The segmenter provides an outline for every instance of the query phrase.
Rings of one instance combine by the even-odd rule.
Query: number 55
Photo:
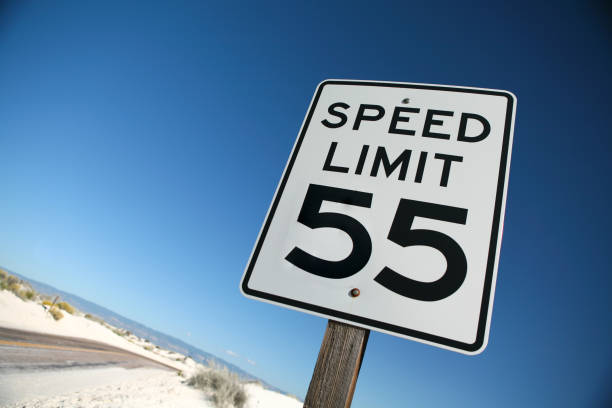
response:
[[[447,269],[441,278],[433,282],[421,282],[406,277],[386,267],[375,277],[375,281],[391,291],[405,297],[425,301],[434,301],[444,299],[457,291],[465,279],[467,271],[467,263],[465,255],[458,243],[448,236],[437,231],[421,229],[410,229],[415,217],[420,217],[461,224],[465,224],[467,216],[466,209],[406,199],[401,199],[399,204],[388,236],[389,240],[404,247],[421,245],[431,247],[440,251],[447,261]],[[349,277],[359,272],[368,263],[372,250],[371,238],[364,226],[358,221],[348,215],[330,212],[319,212],[323,201],[330,201],[370,208],[373,194],[321,185],[310,184],[298,218],[299,222],[313,229],[326,227],[339,229],[348,234],[353,243],[352,252],[342,261],[329,261],[314,256],[296,247],[286,256],[286,260],[305,271],[324,278],[337,279]]]

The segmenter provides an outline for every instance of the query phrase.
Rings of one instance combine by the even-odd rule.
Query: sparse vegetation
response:
[[[66,302],[60,302],[59,304],[55,304],[46,296],[39,295],[27,282],[23,281],[15,276],[9,274],[0,268],[0,289],[4,290],[5,289],[9,290],[22,300],[26,301],[26,300],[30,301],[34,300],[38,297],[42,297],[42,304],[48,307],[48,310],[52,317],[57,321],[63,318],[64,314],[59,310],[61,309],[68,313],[74,314],[76,309]]]
[[[144,346],[144,349],[148,351],[152,351],[153,350],[153,346],[147,345],[148,346]]]
[[[12,275],[8,275],[6,279],[7,283],[9,287],[12,286],[18,285],[20,282],[20,280],[16,277]]]
[[[57,306],[61,309],[65,311],[70,314],[74,314],[75,312],[75,308],[71,305],[68,303],[64,301],[57,303]]]
[[[7,289],[12,292],[17,296],[21,288],[21,285],[18,283],[10,282],[8,279],[7,282]]]
[[[111,330],[119,336],[123,337],[126,336],[126,331],[123,330],[118,328],[115,328]]]
[[[98,323],[101,324],[105,324],[104,320],[96,316],[89,314],[85,314],[85,316],[84,317],[88,319]]]
[[[24,282],[15,276],[9,274],[4,270],[0,269],[0,290],[8,290],[14,293],[18,297],[23,300],[34,300],[38,294],[31,287],[27,282]]]
[[[21,289],[21,287],[17,287],[17,288],[14,287],[10,289],[14,294],[22,300],[27,300],[25,290]]]
[[[64,317],[60,310],[55,307],[49,309],[49,312],[56,321],[58,321]]]
[[[211,399],[216,408],[226,408],[230,407],[239,408],[243,408],[247,399],[247,395],[237,375],[226,368],[213,367],[209,369],[201,370],[188,379],[188,385],[204,391]]]

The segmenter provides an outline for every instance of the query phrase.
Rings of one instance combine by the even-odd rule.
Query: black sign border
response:
[[[344,80],[325,80],[319,85],[303,126],[272,204],[242,280],[242,291],[247,295],[277,303],[345,320],[437,344],[471,353],[482,351],[485,340],[489,306],[500,228],[500,221],[503,203],[506,176],[508,165],[509,144],[512,128],[515,97],[507,92],[482,89],[403,83],[358,81]],[[495,205],[485,279],[476,339],[474,343],[467,343],[371,319],[342,312],[249,288],[248,283],[259,254],[294,164],[323,89],[327,85],[371,86],[431,90],[502,96],[508,99],[507,107]]]

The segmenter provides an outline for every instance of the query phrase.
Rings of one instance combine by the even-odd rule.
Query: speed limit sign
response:
[[[252,253],[241,283],[241,291],[247,296],[320,316],[470,354],[482,352],[487,342],[501,241],[516,100],[510,92],[495,90],[419,84],[336,80],[326,80],[318,86]]]

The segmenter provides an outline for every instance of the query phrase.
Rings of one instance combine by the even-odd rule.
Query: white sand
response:
[[[206,400],[202,391],[196,390],[184,384],[184,378],[178,376],[176,372],[151,368],[128,369],[111,368],[46,371],[15,373],[3,373],[0,377],[0,407],[55,408],[81,407],[86,408],[119,407],[136,408],[159,407],[194,408],[198,407],[212,408],[212,403]],[[204,367],[181,354],[159,348],[135,336],[119,336],[109,327],[88,319],[78,313],[74,316],[62,311],[64,317],[58,321],[54,320],[40,303],[22,300],[7,290],[0,290],[0,327],[4,327],[50,334],[84,338],[109,344],[135,353],[176,368],[187,376]],[[246,384],[245,389],[249,398],[245,408],[293,408],[302,407],[302,403],[291,397],[268,390],[257,384]],[[144,347],[153,348],[147,351]]]
[[[129,339],[123,336],[119,336],[110,329],[97,322],[78,315],[72,315],[62,310],[64,317],[58,321],[54,320],[42,305],[33,301],[23,301],[12,293],[3,289],[0,293],[0,327],[10,328],[49,334],[83,338],[98,341],[124,349],[175,368],[189,374],[196,368],[196,364],[189,359],[185,362],[179,362],[175,359],[185,357],[177,354],[169,358],[167,351],[161,352],[148,351],[143,347],[151,344],[133,336]]]
[[[87,408],[108,407],[145,408],[149,407],[170,408],[180,407],[189,408],[213,408],[212,403],[206,400],[203,393],[182,383],[183,379],[174,372],[149,368],[130,369],[116,368],[103,368],[101,369],[87,369],[8,374],[0,378],[0,406],[8,408]],[[36,396],[23,399],[24,395]]]
[[[0,377],[0,408],[88,408],[107,407],[138,408],[214,408],[213,404],[206,398],[204,393],[185,385],[185,380],[175,373],[151,368],[128,369],[118,368],[65,370],[60,373],[56,372],[14,373]],[[293,398],[265,389],[256,384],[249,384],[244,387],[249,398],[244,408],[295,408],[302,407],[302,403]],[[24,395],[35,395],[35,397],[23,398]]]
[[[248,400],[245,408],[302,408],[303,403],[294,398],[265,389],[261,386],[256,384],[246,384],[245,389],[248,396]]]

